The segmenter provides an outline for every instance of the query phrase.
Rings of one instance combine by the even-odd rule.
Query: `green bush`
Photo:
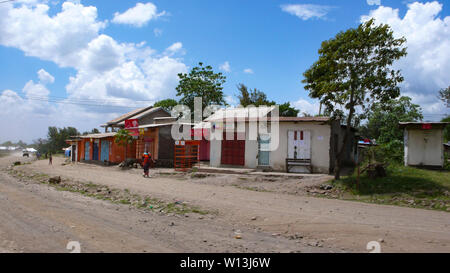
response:
[[[376,146],[369,148],[364,156],[365,160],[363,161],[374,163],[374,162],[383,163],[402,164],[404,159],[404,149],[403,142],[398,140],[394,140],[387,143],[380,144]]]

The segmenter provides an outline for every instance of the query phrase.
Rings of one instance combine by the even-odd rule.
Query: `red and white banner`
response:
[[[135,136],[139,136],[139,126],[138,119],[127,119],[129,120],[125,120],[125,129],[127,129],[130,133],[130,135]]]

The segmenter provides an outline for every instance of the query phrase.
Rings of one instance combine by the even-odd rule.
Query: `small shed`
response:
[[[443,167],[444,163],[444,147],[443,132],[445,127],[450,123],[446,122],[400,122],[399,127],[404,130],[404,158],[405,166],[413,166],[436,167]]]

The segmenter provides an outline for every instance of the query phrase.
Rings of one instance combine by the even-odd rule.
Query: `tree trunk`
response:
[[[339,160],[337,155],[335,161],[334,174],[334,178],[335,180],[339,180],[340,178],[340,160]]]
[[[345,151],[347,146],[348,140],[351,130],[351,121],[354,114],[354,90],[352,87],[349,106],[350,104],[350,109],[349,114],[347,118],[346,127],[344,138],[341,148],[339,148],[339,141],[337,150],[339,150],[339,151],[336,156],[335,163],[335,167],[334,172],[335,176],[335,180],[339,180],[340,178],[341,167],[344,154]],[[341,126],[340,123],[339,126]]]

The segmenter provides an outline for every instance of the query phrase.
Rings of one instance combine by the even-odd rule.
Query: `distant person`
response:
[[[52,153],[49,153],[48,160],[49,158],[49,165],[52,165]]]
[[[145,152],[143,155],[142,159],[143,163],[143,167],[144,171],[143,177],[147,177],[148,178],[150,177],[149,172],[151,157],[149,153]]]
[[[36,157],[39,161],[40,157],[40,153],[38,152],[36,152]]]

